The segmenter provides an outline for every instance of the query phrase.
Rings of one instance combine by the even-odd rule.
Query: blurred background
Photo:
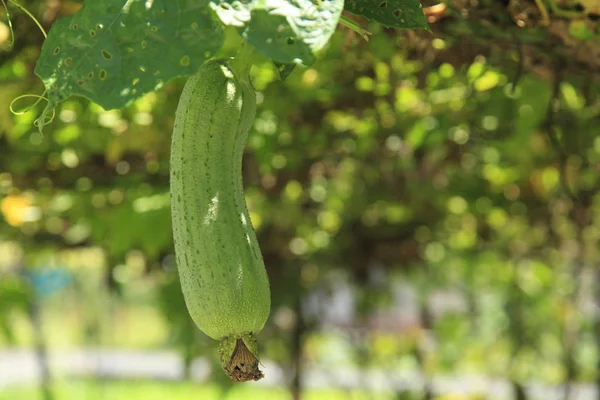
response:
[[[0,372],[0,400],[377,399],[519,399],[600,399],[600,134],[600,39],[597,1],[540,1],[450,0],[446,3],[423,2],[433,32],[390,30],[357,18],[372,33],[369,43],[342,26],[313,68],[299,67],[283,83],[267,61],[252,70],[260,104],[244,160],[246,195],[272,284],[272,315],[258,339],[266,378],[258,383],[232,384],[218,365],[216,343],[197,330],[188,316],[180,290],[173,253],[168,186],[169,143],[183,78],[121,110],[106,111],[86,100],[74,97],[59,105],[55,120],[41,135],[32,124],[44,105],[25,115],[11,115],[8,105],[18,95],[43,92],[43,85],[33,72],[44,38],[27,15],[11,7],[16,40],[12,48],[6,20],[0,23]],[[33,0],[23,2],[48,30],[55,18],[76,12],[81,1]],[[232,31],[223,54],[233,54],[239,43]]]

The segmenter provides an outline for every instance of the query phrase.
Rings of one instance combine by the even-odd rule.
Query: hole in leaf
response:
[[[187,54],[180,59],[180,64],[183,66],[189,66],[190,62],[190,58]]]
[[[397,10],[393,12],[395,13],[393,13],[396,18],[399,18],[401,14],[401,10],[397,9]]]
[[[59,54],[60,50],[59,46],[58,48],[57,46],[54,50],[53,54],[54,52],[54,56],[55,55]]]
[[[146,70],[144,66],[139,66],[139,70],[143,72],[147,71]]]
[[[73,24],[72,28],[74,29],[72,30],[77,30],[78,29],[78,25],[77,24]]]
[[[84,81],[80,80],[81,81],[77,81],[77,83],[80,87],[81,86],[84,84]]]
[[[72,65],[72,60],[73,62],[72,58],[69,57],[65,59],[65,64],[68,68],[69,67]]]
[[[94,75],[94,74],[95,73],[91,72],[87,75],[88,79],[92,79]]]
[[[287,42],[288,45],[293,45],[295,42],[295,38],[291,37],[288,37],[286,42]]]
[[[156,26],[151,26],[151,31],[156,32],[158,31],[158,27]]]
[[[90,30],[89,32],[90,36],[94,37],[96,34],[97,33],[93,30]]]
[[[96,27],[98,29],[103,29],[103,25],[101,24],[97,24]]]
[[[141,43],[142,48],[145,49],[147,46],[147,42],[146,40],[142,40]]]
[[[112,54],[105,50],[101,50],[101,53],[103,57],[104,58],[108,60],[110,60],[112,58]]]
[[[140,79],[139,78],[135,78],[134,80],[133,78],[132,85],[137,85],[140,81]]]
[[[379,6],[381,8],[383,8],[387,7],[387,2],[386,1],[382,2]]]
[[[104,80],[105,79],[107,74],[106,70],[103,69],[99,71],[99,78],[100,80]]]

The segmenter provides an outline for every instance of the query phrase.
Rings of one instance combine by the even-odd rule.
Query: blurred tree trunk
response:
[[[428,303],[429,291],[428,287],[420,287],[421,293],[419,294],[420,300],[420,313],[421,329],[424,334],[414,348],[414,354],[418,362],[424,382],[422,400],[430,400],[434,398],[431,385],[431,378],[427,370],[426,361],[426,351],[425,349],[426,345],[422,342],[427,340],[426,334],[431,331],[432,321],[431,314]]]
[[[302,374],[303,370],[302,359],[302,344],[304,333],[306,328],[303,319],[301,305],[301,295],[299,295],[295,307],[297,319],[296,320],[295,328],[292,334],[292,358],[294,375],[291,384],[291,392],[294,400],[300,400],[302,391]]]
[[[51,388],[51,377],[49,367],[47,349],[42,327],[42,320],[39,300],[35,293],[28,306],[28,315],[34,332],[35,350],[38,366],[40,373],[40,387],[42,399],[47,400],[53,400],[54,398]]]
[[[423,374],[424,382],[424,387],[423,400],[429,400],[433,399],[433,395],[431,383],[431,378],[428,373],[426,369],[425,362],[425,353],[422,346],[419,346],[418,351],[418,358],[421,369]],[[425,332],[429,332],[431,328],[431,315],[426,301],[422,306],[421,311],[421,319],[423,323],[423,328]]]
[[[575,284],[569,300],[569,305],[573,311],[565,319],[563,330],[563,341],[564,355],[563,364],[566,371],[563,394],[563,400],[569,400],[571,392],[571,383],[576,380],[578,371],[575,356],[575,347],[579,337],[580,327],[577,312],[579,308],[579,294],[581,289],[582,269],[582,264],[576,261],[577,264],[573,273]]]
[[[563,181],[564,190],[567,194],[572,203],[571,208],[568,214],[569,218],[576,228],[576,233],[574,239],[579,248],[577,256],[571,261],[574,267],[572,273],[574,285],[572,291],[569,295],[567,304],[570,311],[564,319],[563,330],[563,341],[564,355],[563,364],[566,372],[563,395],[563,400],[568,400],[571,396],[572,382],[576,381],[578,373],[577,364],[575,358],[576,345],[580,337],[581,329],[580,323],[581,293],[584,286],[584,251],[585,241],[582,233],[586,227],[591,223],[590,214],[591,199],[585,194],[580,194],[581,197],[571,193],[567,186],[567,182]]]
[[[409,390],[401,390],[396,393],[395,399],[398,400],[411,400],[415,397],[412,396],[412,392]]]
[[[525,388],[519,382],[513,381],[512,384],[515,397],[515,400],[527,400],[527,396],[525,390]]]
[[[190,381],[192,377],[192,368],[191,368],[194,357],[193,352],[190,346],[185,346],[182,352],[183,354],[183,362],[184,366],[183,375],[183,379],[187,381]]]
[[[596,342],[596,350],[599,355],[600,353],[600,318],[596,318],[594,323],[593,330],[595,334]],[[600,305],[600,268],[596,267],[595,292],[595,303]],[[600,373],[596,373],[596,396],[597,400],[600,400]],[[596,359],[597,365],[596,371],[600,371],[600,355]]]
[[[112,255],[109,248],[105,247],[103,249],[106,255],[106,262],[107,262],[104,279],[105,284],[107,289],[110,294],[115,293],[119,293],[120,289],[120,285],[118,283],[115,279],[114,272],[113,274],[115,268],[118,264],[118,259]]]
[[[511,364],[513,364],[522,349],[527,343],[527,334],[523,319],[524,317],[523,312],[524,294],[518,284],[518,259],[513,262],[513,274],[511,287],[509,289],[511,293],[507,305],[509,320],[509,327],[508,331],[513,343],[513,348],[511,358]],[[513,388],[514,398],[517,400],[527,400],[527,394],[524,387],[519,380],[510,370],[509,375],[511,380],[511,384]]]

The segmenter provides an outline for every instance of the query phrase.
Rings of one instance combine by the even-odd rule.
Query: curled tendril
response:
[[[15,115],[22,115],[27,113],[35,107],[42,101],[49,101],[45,96],[45,91],[42,95],[30,94],[24,94],[17,97],[12,100],[9,106],[10,111]],[[24,98],[37,98],[37,100],[31,105],[19,110],[15,109],[14,104]]]
[[[30,17],[40,30],[45,38],[47,38],[47,34],[45,30],[42,26],[38,19],[26,8],[15,0],[8,0],[9,3],[17,7],[18,8],[28,16]],[[11,30],[11,34],[13,37],[13,43],[14,41],[14,34],[12,34],[12,24],[9,17],[8,11],[5,0],[1,0],[4,6],[9,23],[9,26]]]
[[[49,118],[45,116],[44,115],[44,120],[41,126],[43,127],[52,123],[56,115],[56,113],[55,109],[52,109],[52,114]],[[39,118],[40,120],[39,116],[34,122],[34,126],[39,127],[40,127],[39,122]],[[41,129],[40,132],[41,134]]]
[[[43,100],[49,103],[49,99],[46,97],[46,90],[42,95],[30,94],[25,94],[17,97],[12,100],[9,106],[10,112],[16,115],[22,115],[27,113],[34,108]],[[7,22],[10,32],[10,46],[14,46],[15,38],[14,31],[9,11],[8,10],[7,3],[12,4],[27,15],[37,26],[45,38],[47,38],[47,33],[37,18],[25,7],[15,0],[0,0],[1,4],[3,5]],[[41,134],[42,127],[48,125],[54,120],[56,113],[54,107],[52,110],[52,115],[48,118],[46,117],[47,109],[44,110],[41,115],[42,120],[41,122],[39,116],[34,122],[34,126],[38,127]],[[15,109],[15,103],[24,98],[35,98],[37,99],[33,104],[22,109]]]
[[[45,30],[42,26],[38,19],[26,8],[15,0],[8,0],[8,3],[12,4],[18,8],[28,16],[30,17],[40,30],[44,37],[47,38],[47,34]],[[1,3],[4,9],[4,13],[6,18],[10,34],[9,47],[13,46],[15,42],[15,36],[11,18],[7,5],[7,0],[0,0]]]
[[[21,115],[25,114],[29,112],[33,109],[42,101],[50,102],[45,96],[46,92],[41,95],[33,94],[24,94],[17,97],[12,100],[9,106],[10,112],[15,115]],[[15,103],[20,100],[25,98],[36,98],[37,100],[32,104],[21,109],[15,109]],[[44,116],[44,120],[41,126],[45,126],[50,124],[54,120],[56,113],[55,109],[52,109],[52,115],[48,118],[45,117],[45,112],[41,115]],[[39,127],[40,122],[38,117],[34,122],[34,126]]]
[[[13,46],[15,41],[14,28],[13,30],[12,22],[8,8],[6,3],[5,0],[0,0],[2,4],[4,9],[4,13],[7,21],[8,28],[9,28],[10,35],[9,48]]]

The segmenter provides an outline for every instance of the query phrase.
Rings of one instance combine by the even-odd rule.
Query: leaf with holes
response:
[[[322,0],[314,2],[310,0],[253,0],[243,3],[237,0],[211,0],[211,5],[221,20],[225,25],[237,27],[244,38],[253,45],[263,54],[276,62],[288,64],[302,63],[309,66],[314,63],[316,54],[326,45],[335,30],[343,8],[343,0]]]
[[[402,29],[410,29],[421,28],[430,31],[426,18],[422,10],[419,0],[346,0],[344,7],[345,10],[356,15],[361,15],[370,20],[373,20],[385,26]]]
[[[53,25],[45,42],[34,72],[41,78],[47,90],[48,104],[42,115],[41,120],[60,102],[74,94],[88,98],[106,109],[121,108],[142,95],[156,89],[174,77],[191,75],[222,46],[224,38],[222,26],[203,0],[107,0],[101,1],[87,0],[76,14],[60,19]]]

